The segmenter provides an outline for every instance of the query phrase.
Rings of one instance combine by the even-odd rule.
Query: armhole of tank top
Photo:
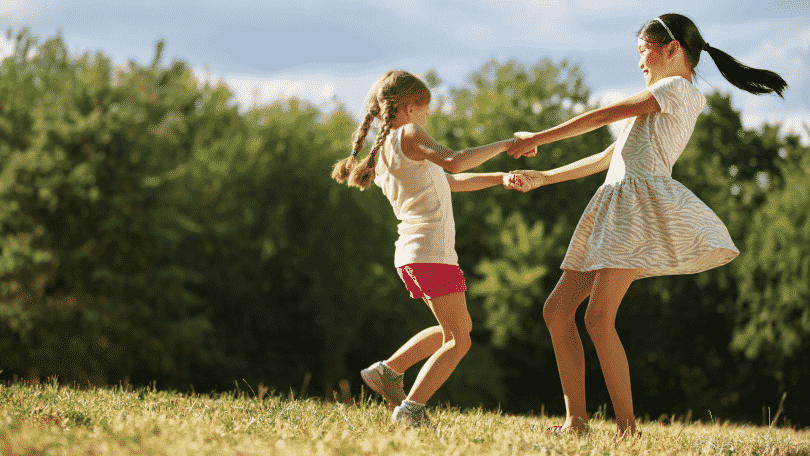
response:
[[[392,145],[395,154],[396,152],[404,162],[411,164],[421,164],[423,161],[414,160],[406,156],[402,148],[402,137],[404,133],[405,124],[395,131],[395,137],[392,138]],[[394,140],[397,144],[393,144]]]

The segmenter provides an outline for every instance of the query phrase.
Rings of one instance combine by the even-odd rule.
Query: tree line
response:
[[[24,29],[8,36],[16,47],[0,66],[0,360],[5,378],[59,377],[60,381],[94,385],[126,383],[197,392],[264,386],[286,394],[332,398],[341,380],[348,379],[351,394],[360,394],[359,369],[387,356],[409,336],[434,322],[428,308],[409,298],[392,267],[397,222],[384,196],[375,189],[361,192],[337,185],[328,177],[332,164],[348,154],[356,119],[342,106],[324,113],[307,101],[294,98],[241,110],[225,83],[199,80],[184,61],[162,62],[162,41],[149,65],[131,61],[118,68],[101,52],[72,56],[59,35],[41,41]],[[672,174],[710,206],[725,223],[742,254],[729,265],[700,274],[639,280],[632,285],[616,319],[630,361],[637,413],[654,419],[666,414],[760,423],[787,392],[782,417],[791,424],[810,424],[809,393],[800,386],[810,383],[810,222],[808,218],[810,155],[797,136],[780,137],[778,124],[747,130],[727,94],[712,92],[687,148]],[[563,413],[559,381],[541,307],[561,273],[559,266],[579,216],[603,178],[602,174],[521,194],[498,189],[454,195],[458,254],[469,283],[468,303],[474,324],[472,349],[433,400],[462,406],[498,407],[510,413]],[[534,64],[491,61],[470,74],[468,84],[441,91],[427,127],[435,139],[456,150],[510,137],[513,132],[549,128],[590,107],[591,93],[577,64],[541,60]],[[554,168],[602,150],[614,140],[606,129],[543,147],[535,158],[500,157],[479,167],[481,171]],[[609,402],[592,345],[584,331],[591,407]],[[424,77],[434,88],[442,82],[433,71]]]

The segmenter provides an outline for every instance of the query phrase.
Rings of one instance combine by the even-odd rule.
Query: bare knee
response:
[[[543,317],[546,324],[550,331],[553,331],[557,329],[562,328],[570,324],[573,320],[573,316],[560,311],[562,307],[558,301],[550,299],[546,301],[546,302],[543,308]]]
[[[460,356],[464,356],[469,350],[471,346],[471,340],[469,332],[461,334],[453,339],[454,345],[454,349],[458,354]]]
[[[453,342],[453,350],[457,352],[461,356],[467,353],[471,346],[471,339],[470,335],[472,328],[472,322],[469,314],[466,314],[459,322],[456,328],[453,329],[452,333],[445,333],[445,342]]]
[[[615,321],[600,312],[593,312],[589,309],[586,313],[584,319],[585,326],[588,333],[592,339],[599,339],[605,335],[615,331]]]

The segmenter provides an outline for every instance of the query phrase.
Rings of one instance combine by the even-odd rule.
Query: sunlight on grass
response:
[[[311,399],[295,400],[272,394],[260,400],[240,392],[205,395],[186,395],[147,388],[134,390],[126,387],[79,389],[54,383],[19,383],[0,386],[0,455],[62,454],[99,455],[111,454],[174,455],[435,455],[544,455],[567,454],[590,455],[810,455],[810,430],[732,425],[727,423],[706,424],[675,422],[668,423],[648,422],[640,424],[644,435],[617,444],[612,441],[615,423],[597,418],[591,420],[591,433],[586,437],[546,437],[543,432],[546,427],[561,423],[561,418],[538,416],[513,416],[476,409],[461,410],[444,406],[430,408],[430,415],[436,431],[403,428],[390,423],[390,411],[374,399],[364,398],[352,405]]]

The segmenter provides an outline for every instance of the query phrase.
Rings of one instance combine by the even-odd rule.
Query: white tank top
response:
[[[427,160],[415,161],[405,156],[401,147],[401,140],[404,125],[389,134],[378,158],[375,181],[389,200],[396,216],[400,221],[398,228],[399,238],[395,244],[395,268],[412,263],[435,263],[457,265],[458,259],[455,249],[455,228],[452,208],[450,187],[444,170],[439,166]]]

